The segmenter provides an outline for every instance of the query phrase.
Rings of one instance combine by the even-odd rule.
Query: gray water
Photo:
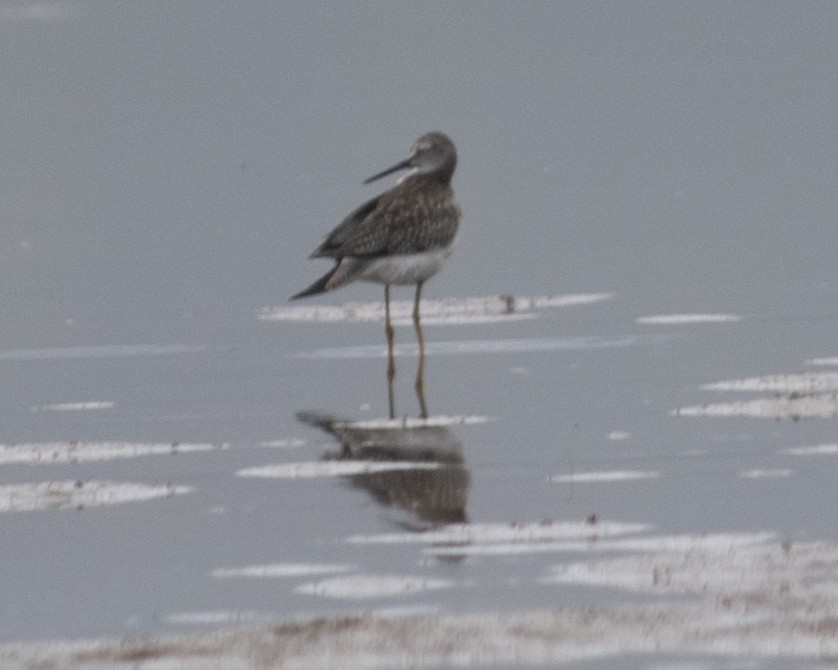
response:
[[[0,371],[0,443],[41,455],[38,465],[0,458],[0,485],[117,482],[184,488],[158,499],[110,505],[64,497],[32,512],[6,488],[0,501],[0,642],[114,638],[365,614],[430,617],[604,606],[681,605],[685,595],[551,580],[555,570],[580,562],[613,560],[638,548],[525,547],[520,536],[503,549],[483,537],[442,554],[438,544],[406,538],[457,521],[501,527],[579,525],[635,524],[652,544],[718,534],[770,548],[817,542],[830,557],[838,542],[835,524],[838,250],[836,178],[838,174],[838,7],[827,3],[345,3],[107,2],[0,3],[0,119]],[[331,431],[299,420],[301,411],[348,421],[375,421],[388,415],[383,323],[309,320],[288,311],[287,299],[329,267],[306,256],[347,212],[378,192],[360,181],[402,158],[418,135],[433,128],[450,134],[461,157],[453,185],[465,214],[457,247],[444,271],[424,291],[428,300],[496,296],[600,296],[584,304],[544,307],[426,326],[425,392],[430,414],[444,419],[431,459],[445,475],[383,476],[248,477],[241,471],[281,463],[327,464],[367,457]],[[782,604],[764,614],[789,636],[775,653],[743,643],[663,644],[661,656],[632,647],[590,650],[597,667],[623,667],[630,652],[638,667],[664,667],[682,657],[697,667],[727,667],[741,657],[760,667],[815,667],[837,653],[825,631],[820,654],[795,643],[795,615]],[[414,330],[399,326],[396,389],[397,416],[416,417]],[[58,448],[114,442],[128,451],[71,463],[45,463]],[[303,306],[382,301],[381,286],[357,284]],[[389,592],[358,593],[348,576],[431,580]],[[838,576],[830,569],[801,602],[834,602]],[[255,579],[231,571],[268,565],[307,566],[310,571]],[[141,446],[203,445],[202,450],[140,455]],[[709,384],[767,376],[744,390],[706,388]],[[397,431],[392,441],[424,439],[422,432]],[[442,512],[428,491],[449,496]],[[705,320],[644,318],[688,314]],[[743,409],[747,401],[784,404]],[[828,604],[820,622],[835,621]]]

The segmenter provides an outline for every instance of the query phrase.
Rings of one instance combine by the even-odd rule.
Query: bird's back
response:
[[[328,237],[315,253],[319,256],[326,256],[338,258],[346,256],[371,258],[386,255],[413,254],[450,246],[455,238],[459,224],[460,210],[449,185],[427,175],[415,175],[409,177],[393,189],[366,203],[349,215]]]

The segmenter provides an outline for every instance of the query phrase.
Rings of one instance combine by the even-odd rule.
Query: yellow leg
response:
[[[415,297],[413,311],[413,320],[416,333],[419,354],[415,384],[415,388],[420,406],[421,414],[421,418],[427,418],[428,414],[424,391],[424,374],[425,354],[424,339],[420,319],[420,306],[421,292],[423,284],[419,282],[416,287]]]
[[[395,410],[393,386],[393,382],[395,375],[394,348],[394,330],[391,322],[390,313],[390,288],[389,284],[385,284],[385,332],[388,350],[387,376],[388,392],[389,414],[391,419],[395,418]]]

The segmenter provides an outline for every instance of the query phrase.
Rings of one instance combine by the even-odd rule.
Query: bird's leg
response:
[[[393,382],[395,375],[394,350],[394,330],[391,322],[390,313],[390,288],[389,284],[385,284],[385,332],[388,349],[387,378],[388,390],[389,414],[391,419],[395,419],[395,409],[393,387]]]
[[[419,354],[415,384],[415,388],[420,406],[421,414],[421,418],[427,418],[428,414],[424,391],[424,370],[425,356],[424,339],[420,321],[420,305],[421,291],[423,284],[422,282],[417,282],[413,311],[413,320],[416,333]]]

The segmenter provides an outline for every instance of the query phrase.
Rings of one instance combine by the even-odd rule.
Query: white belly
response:
[[[364,269],[359,278],[364,280],[388,284],[402,284],[407,285],[425,281],[437,273],[451,254],[452,248],[450,246],[423,253],[384,257],[371,261]]]

